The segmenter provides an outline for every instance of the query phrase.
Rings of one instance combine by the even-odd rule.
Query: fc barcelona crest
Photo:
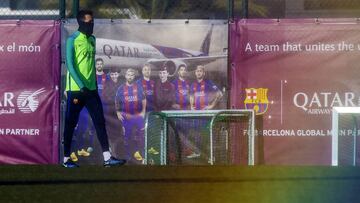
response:
[[[269,102],[268,99],[267,95],[268,89],[266,88],[247,88],[245,89],[246,93],[246,97],[244,102],[246,110],[247,109],[254,109],[257,116],[265,113],[267,111]]]

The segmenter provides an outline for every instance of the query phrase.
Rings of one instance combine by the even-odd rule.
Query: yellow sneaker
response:
[[[137,151],[134,153],[134,158],[139,161],[142,161],[143,159],[143,158],[140,153],[141,152]]]
[[[82,149],[79,151],[78,149],[77,154],[80,156],[86,156],[84,157],[90,156],[90,153],[85,150],[86,149]]]
[[[148,153],[156,155],[160,153],[154,148],[152,146],[148,151]]]
[[[77,156],[76,156],[75,152],[72,152],[70,156],[70,158],[73,162],[77,162],[78,160]]]

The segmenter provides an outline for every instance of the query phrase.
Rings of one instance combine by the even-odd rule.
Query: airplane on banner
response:
[[[221,58],[226,58],[227,54],[213,56],[209,56],[209,50],[213,27],[213,24],[205,36],[199,51],[190,50],[178,48],[162,46],[140,43],[100,38],[97,38],[96,47],[96,58],[102,58],[105,64],[105,68],[117,67],[120,68],[132,68],[141,69],[145,63],[153,64],[153,71],[159,69],[166,63],[170,76],[173,76],[181,65],[186,65],[189,71],[194,70],[198,64],[204,65]]]

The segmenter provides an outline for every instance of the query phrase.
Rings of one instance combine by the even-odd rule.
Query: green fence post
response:
[[[64,19],[65,17],[65,12],[66,8],[65,4],[65,0],[59,0],[59,14],[61,19]]]
[[[234,0],[228,0],[228,18],[229,20],[233,20],[234,16]]]
[[[243,17],[244,18],[246,18],[247,20],[248,16],[248,7],[249,3],[248,0],[243,0],[242,3]]]
[[[73,0],[73,8],[72,9],[73,17],[76,18],[76,16],[79,10],[79,0]]]

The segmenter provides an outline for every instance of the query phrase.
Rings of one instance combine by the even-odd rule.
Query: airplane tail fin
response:
[[[212,24],[210,29],[209,30],[202,43],[200,50],[203,54],[204,52],[204,55],[209,55],[209,52],[211,39],[213,27],[213,24]]]

